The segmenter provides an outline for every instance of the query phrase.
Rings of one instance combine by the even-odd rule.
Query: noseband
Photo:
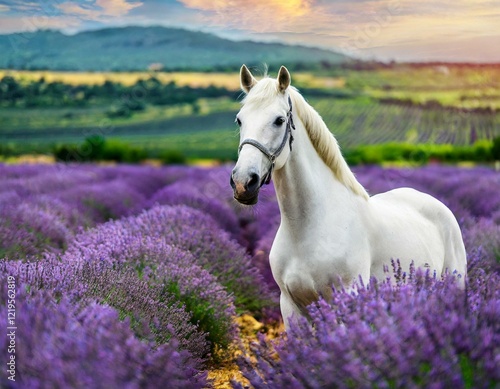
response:
[[[270,167],[260,185],[266,184],[266,185],[270,183],[273,170],[275,166],[275,162],[283,150],[287,142],[287,138],[289,142],[290,151],[292,151],[292,145],[294,138],[293,139],[292,129],[295,130],[295,126],[293,122],[292,107],[292,103],[289,95],[288,97],[289,109],[287,113],[287,120],[285,133],[282,141],[279,147],[273,152],[259,142],[253,139],[246,139],[239,145],[238,153],[240,153],[243,146],[246,144],[252,145],[260,151],[269,159],[270,163]]]

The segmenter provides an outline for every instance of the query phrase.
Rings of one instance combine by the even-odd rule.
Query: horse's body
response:
[[[238,117],[241,128],[240,156],[232,175],[232,181],[236,199],[249,205],[255,202],[266,175],[272,172],[281,214],[281,223],[270,253],[270,263],[273,275],[281,290],[281,308],[286,326],[293,314],[303,314],[305,307],[321,295],[328,298],[332,285],[348,287],[360,277],[366,283],[372,275],[381,280],[387,278],[383,268],[391,263],[391,259],[399,259],[402,268],[408,270],[412,261],[416,268],[427,268],[439,275],[447,271],[460,273],[462,283],[466,273],[466,255],[458,223],[450,210],[435,198],[412,189],[402,188],[370,197],[355,178],[342,157],[336,141],[320,117],[295,89],[289,87],[290,75],[283,67],[277,81],[267,78],[257,82],[243,66],[241,76],[242,87],[248,93]],[[285,147],[271,159],[265,151],[277,148],[280,139],[287,140],[286,130],[294,135],[293,149]],[[286,119],[290,123],[293,113],[294,131],[279,123],[289,109]],[[274,172],[270,165],[274,157],[275,165]]]

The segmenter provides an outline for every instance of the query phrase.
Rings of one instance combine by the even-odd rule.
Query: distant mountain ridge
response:
[[[227,68],[235,69],[242,64],[258,65],[265,63],[271,66],[285,64],[292,68],[317,66],[320,62],[334,64],[345,62],[349,58],[338,53],[320,49],[301,46],[292,46],[275,43],[261,43],[250,41],[232,41],[206,33],[175,28],[159,27],[122,27],[80,32],[74,35],[66,35],[58,31],[50,30],[4,35],[0,35],[0,68],[19,69],[75,70],[85,71],[144,70],[150,67],[161,67],[166,70],[223,70]]]

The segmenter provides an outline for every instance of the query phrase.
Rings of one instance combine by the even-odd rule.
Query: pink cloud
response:
[[[214,27],[226,27],[236,29],[247,30],[257,32],[266,32],[284,30],[291,30],[294,24],[298,22],[301,18],[309,18],[315,14],[315,9],[312,0],[292,0],[288,1],[274,0],[217,0],[213,1],[195,0],[180,0],[186,7],[199,10],[204,13],[205,21],[210,25]]]
[[[26,31],[35,31],[41,29],[72,29],[78,27],[81,22],[77,18],[71,17],[57,17],[37,16],[6,16],[0,14],[1,33],[10,33]]]
[[[61,10],[64,14],[78,17],[89,20],[99,20],[102,18],[123,16],[133,9],[139,7],[144,4],[141,2],[135,2],[131,3],[124,0],[96,0],[95,7],[90,8],[86,7],[82,7],[79,3],[71,2],[65,2],[58,5],[57,8]]]

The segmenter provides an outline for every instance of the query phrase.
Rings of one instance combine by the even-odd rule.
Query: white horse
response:
[[[244,204],[253,204],[257,202],[260,187],[273,177],[281,215],[281,222],[270,253],[270,263],[273,275],[281,290],[280,305],[286,328],[293,315],[305,314],[305,307],[322,296],[329,298],[332,285],[348,287],[361,277],[365,285],[373,275],[380,280],[385,279],[384,266],[390,264],[391,259],[399,259],[403,269],[409,269],[411,262],[417,268],[428,268],[440,275],[447,271],[460,273],[462,285],[466,274],[466,255],[460,229],[452,212],[443,204],[431,196],[409,188],[401,188],[370,197],[351,171],[342,156],[337,142],[319,115],[290,84],[291,78],[287,68],[281,67],[277,80],[266,77],[258,82],[244,64],[240,73],[241,86],[246,94],[236,120],[240,127],[239,157],[231,177],[235,199]]]

